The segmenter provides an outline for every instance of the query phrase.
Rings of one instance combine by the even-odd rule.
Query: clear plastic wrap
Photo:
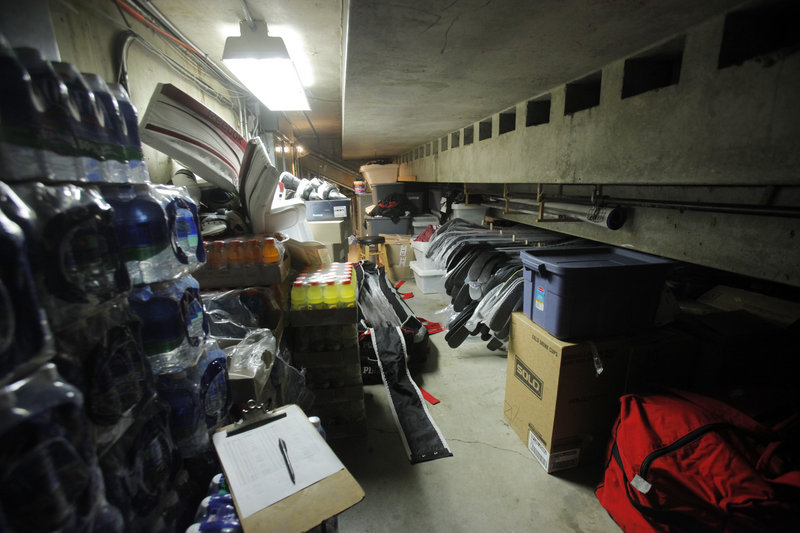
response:
[[[220,337],[228,336],[219,332],[220,328],[227,327],[223,324],[213,324],[218,318],[221,322],[234,323],[245,328],[264,328],[273,329],[278,326],[281,316],[281,308],[272,290],[264,287],[251,287],[243,289],[237,289],[219,292],[203,292],[203,300],[205,309],[211,323],[211,334]],[[244,338],[243,334],[237,338]]]
[[[205,315],[197,281],[189,275],[174,281],[138,287],[130,295],[130,306],[142,321],[142,345],[157,375],[162,368],[170,365],[172,359],[186,356],[196,358],[203,346],[209,332],[209,325]]]
[[[53,355],[52,337],[46,316],[39,304],[39,300],[28,260],[26,240],[21,228],[0,211],[0,384],[17,379],[46,361]],[[8,189],[4,184],[0,183],[0,196]]]
[[[228,372],[231,379],[240,379],[252,380],[256,397],[252,399],[264,404],[264,390],[271,373],[277,348],[277,342],[271,331],[267,329],[261,328],[251,330],[240,342],[224,350],[228,357]]]
[[[90,531],[101,513],[114,514],[105,500],[103,480],[83,409],[83,397],[79,390],[63,380],[52,363],[48,363],[25,378],[0,389],[0,454],[3,458],[3,479],[8,488],[3,495],[3,518],[10,531]],[[113,522],[113,516],[105,516],[104,520]]]
[[[452,302],[445,307],[435,312],[430,319],[430,321],[440,324],[442,326],[443,330],[447,330],[447,327],[451,320],[453,320],[457,314],[453,308]]]
[[[4,192],[0,197],[0,209],[24,231],[30,262],[40,301],[47,314],[50,327],[57,330],[84,316],[103,312],[105,304],[117,296],[129,292],[130,280],[121,258],[119,243],[115,230],[113,209],[94,188],[66,185],[44,185],[40,183],[15,184],[12,193]]]

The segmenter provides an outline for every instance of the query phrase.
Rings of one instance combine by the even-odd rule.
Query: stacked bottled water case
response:
[[[32,48],[14,48],[0,35],[0,256],[0,455],[10,490],[0,492],[0,531],[174,531],[178,480],[186,477],[185,459],[209,452],[208,433],[224,422],[230,403],[225,355],[208,338],[208,327],[196,283],[190,275],[206,261],[197,208],[184,188],[150,184],[140,142],[136,112],[124,88],[62,62],[48,61]]]
[[[72,64],[48,61],[34,48],[13,48],[0,35],[0,62],[4,79],[0,86],[0,114],[3,118],[0,145],[3,179],[9,181],[43,180],[84,182],[146,183],[149,177],[143,158],[135,110],[123,86],[107,83],[95,74],[80,73]]]

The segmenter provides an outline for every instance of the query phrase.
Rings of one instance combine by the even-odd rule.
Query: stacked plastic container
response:
[[[150,184],[139,140],[137,114],[123,88],[77,70],[72,64],[46,61],[34,48],[12,49],[0,35],[0,264],[0,447],[9,490],[0,493],[0,529],[15,531],[172,531],[179,501],[175,487],[183,456],[208,451],[208,430],[220,424],[228,409],[227,379],[224,354],[206,341],[202,302],[189,274],[206,260],[195,206],[184,189]]]
[[[356,306],[358,280],[351,263],[333,263],[325,266],[309,267],[299,274],[293,283],[290,297],[291,305],[290,320],[291,326],[290,337],[293,365],[306,371],[306,385],[314,392],[316,398],[309,414],[318,416],[330,439],[363,435],[366,429],[366,420],[358,345],[357,314]]]

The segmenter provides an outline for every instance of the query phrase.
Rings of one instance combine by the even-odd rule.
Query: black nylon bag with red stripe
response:
[[[624,532],[779,532],[800,531],[800,469],[796,436],[797,414],[775,427],[766,427],[743,413],[717,400],[681,391],[672,391],[666,394],[648,395],[625,395],[620,400],[620,413],[612,433],[603,480],[595,491],[601,504]]]

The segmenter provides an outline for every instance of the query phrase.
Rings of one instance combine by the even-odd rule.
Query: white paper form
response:
[[[284,408],[288,416],[247,431],[228,437],[224,430],[214,434],[213,441],[238,507],[241,520],[278,501],[335,473],[344,468],[341,462],[307,418],[297,406],[291,405]],[[286,442],[287,455],[295,475],[295,484],[291,480],[287,466],[279,446],[279,438]]]

